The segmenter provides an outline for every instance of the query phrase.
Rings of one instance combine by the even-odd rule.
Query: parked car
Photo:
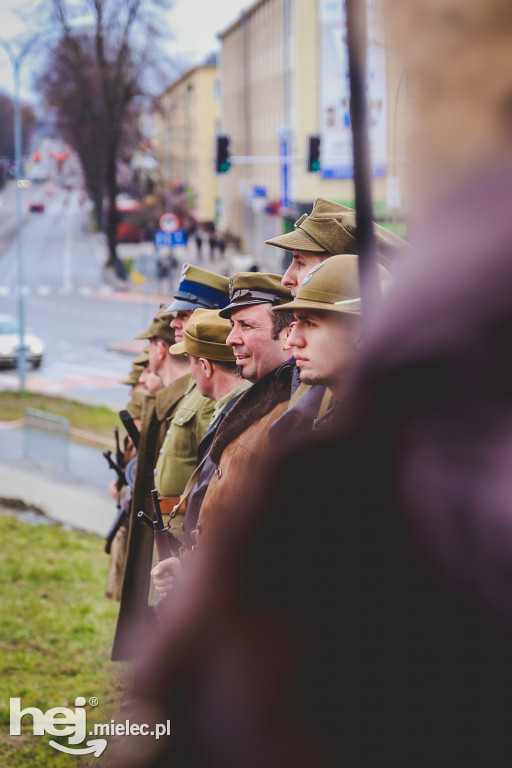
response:
[[[1,314],[0,317],[0,366],[16,366],[20,353],[20,334],[18,321],[14,316]],[[35,368],[39,368],[42,362],[44,354],[44,349],[42,341],[36,336],[29,333],[24,334],[25,360]]]
[[[43,212],[45,209],[45,203],[41,200],[33,200],[29,205],[29,211],[32,212]]]

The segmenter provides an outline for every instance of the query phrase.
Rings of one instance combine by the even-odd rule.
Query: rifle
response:
[[[105,553],[110,554],[111,546],[113,540],[118,530],[127,518],[126,513],[121,507],[121,502],[119,496],[116,501],[116,505],[118,512],[117,516],[113,524],[106,537]],[[112,453],[109,449],[108,451],[102,452],[109,465],[109,467],[115,471],[118,477],[116,485],[118,492],[122,486],[128,484],[126,478],[124,471],[112,458]]]
[[[119,416],[122,422],[136,449],[138,449],[139,445],[140,437],[140,433],[135,424],[133,419],[128,410],[123,410],[119,412]]]
[[[155,517],[153,522],[142,510],[138,512],[138,517],[147,524],[152,527],[159,561],[172,557],[178,557],[183,546],[183,542],[175,536],[163,522],[160,506],[158,491],[154,488],[151,493]]]
[[[121,527],[128,519],[128,516],[125,510],[120,508],[120,505],[118,505],[119,512],[114,522],[105,538],[106,539],[105,552],[110,555],[111,546],[114,538],[117,532]]]
[[[118,478],[117,483],[117,488],[119,491],[121,487],[128,484],[126,478],[123,468],[117,463],[112,459],[112,452],[109,450],[102,452],[102,453],[110,467],[112,469],[116,472]]]
[[[125,457],[123,452],[120,447],[119,436],[119,428],[115,425],[114,430],[116,446],[116,461],[119,466],[124,469],[125,463]]]

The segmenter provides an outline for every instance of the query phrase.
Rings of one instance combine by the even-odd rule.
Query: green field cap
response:
[[[185,311],[195,310],[199,307],[210,309],[216,309],[224,307],[229,301],[229,278],[225,276],[200,268],[192,264],[185,263],[182,269],[177,290],[174,295],[174,301],[167,307],[166,312]]]
[[[147,396],[147,392],[142,390],[135,390],[132,394],[131,398],[126,408],[129,412],[133,419],[141,418],[143,405],[145,400]]]
[[[242,272],[235,275],[230,282],[230,304],[219,312],[221,317],[227,318],[231,317],[231,312],[242,307],[264,303],[270,303],[275,305],[287,302],[292,298],[291,292],[281,284],[282,276],[278,274],[251,272]]]
[[[127,377],[119,382],[121,384],[131,386],[135,386],[138,382],[141,374],[144,369],[142,366],[137,366],[133,364],[130,372]]]
[[[169,346],[175,342],[175,332],[170,326],[171,319],[168,313],[166,315],[166,304],[161,304],[158,312],[153,319],[149,327],[144,331],[133,337],[136,339],[150,339],[156,337],[160,338]]]
[[[295,230],[265,241],[265,243],[289,250],[306,251],[326,255],[349,254],[357,253],[356,226],[356,210],[323,198],[316,198],[311,214],[304,214],[296,221]],[[399,254],[412,251],[412,246],[401,237],[379,225],[373,224],[379,261],[388,267]]]
[[[219,316],[219,312],[206,309],[196,309],[191,315],[184,333],[184,340],[173,345],[169,348],[169,352],[174,355],[186,353],[213,361],[224,362],[234,362],[235,358],[232,347],[226,345],[226,340],[232,329],[229,320]]]
[[[293,301],[273,308],[275,311],[304,309],[323,310],[356,314],[361,314],[361,305],[359,283],[358,256],[351,254],[335,255],[312,268],[307,274],[298,290],[297,295]],[[389,276],[389,272],[379,264],[379,278],[382,284]]]

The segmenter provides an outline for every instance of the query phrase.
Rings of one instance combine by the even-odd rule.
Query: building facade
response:
[[[264,245],[264,241],[289,227],[301,213],[310,211],[315,198],[321,196],[354,206],[345,11],[343,0],[257,0],[218,36],[222,45],[219,66],[221,89],[221,115],[220,132],[230,137],[231,165],[229,172],[220,176],[221,226],[241,235],[245,252],[252,254],[261,269],[274,270],[282,265],[276,263],[276,249]],[[379,20],[379,0],[370,0],[368,7],[369,128],[373,168],[372,191],[376,213],[382,215],[400,204],[397,174],[395,122],[400,86],[400,75],[387,53]],[[320,136],[321,169],[315,173],[308,170],[309,136]]]
[[[200,223],[215,222],[219,203],[219,182],[215,172],[215,138],[219,122],[220,104],[217,65],[209,63],[192,68],[169,86],[158,98],[156,147],[162,182],[167,199],[179,196],[186,199],[193,217]]]

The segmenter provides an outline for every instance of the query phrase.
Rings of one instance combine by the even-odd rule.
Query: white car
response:
[[[0,366],[16,366],[17,364],[20,352],[20,345],[19,322],[14,316],[8,315],[0,315]],[[27,363],[31,363],[34,368],[38,368],[43,360],[44,348],[41,340],[37,337],[29,333],[24,333],[25,358]]]

